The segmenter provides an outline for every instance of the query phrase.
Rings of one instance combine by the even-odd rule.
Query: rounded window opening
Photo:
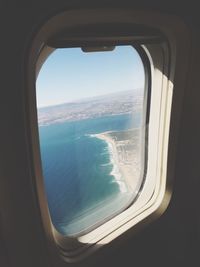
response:
[[[46,194],[51,220],[57,231],[65,236],[77,236],[86,233],[107,221],[129,207],[137,197],[144,182],[145,176],[146,157],[145,153],[146,141],[146,120],[147,90],[144,66],[139,54],[133,46],[122,45],[117,47],[85,48],[68,48],[56,49],[47,59],[43,65],[38,76],[36,84],[39,134],[42,167]]]

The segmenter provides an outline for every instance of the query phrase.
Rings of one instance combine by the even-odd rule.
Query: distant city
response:
[[[60,104],[60,105],[38,108],[38,120],[39,126],[43,126],[68,121],[74,121],[101,117],[124,114],[129,114],[141,111],[142,107],[143,91],[142,89],[137,89],[133,90],[114,93],[106,95],[89,98],[86,98],[72,102]]]

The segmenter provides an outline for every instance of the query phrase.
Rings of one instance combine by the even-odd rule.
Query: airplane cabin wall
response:
[[[44,6],[38,4],[32,5],[27,4],[23,6],[9,5],[1,9],[2,27],[1,37],[2,55],[0,62],[2,69],[1,75],[0,100],[1,127],[0,136],[0,216],[0,267],[52,267],[40,217],[39,206],[35,194],[35,189],[30,172],[31,159],[27,145],[25,102],[26,89],[24,85],[24,63],[27,59],[25,56],[29,41],[32,34],[50,14],[62,10],[63,6],[85,7],[95,5],[90,1],[70,1],[66,5],[63,0]],[[199,123],[200,107],[200,86],[199,78],[200,62],[199,39],[200,20],[197,9],[190,3],[186,6],[168,2],[160,3],[153,1],[135,1],[135,5],[122,0],[121,6],[133,7],[175,15],[181,17],[189,27],[191,31],[192,43],[190,62],[188,66],[187,81],[185,85],[178,144],[178,150],[172,199],[165,213],[157,220],[147,226],[135,235],[126,234],[124,240],[119,239],[109,251],[105,249],[104,257],[98,252],[91,262],[87,261],[79,266],[91,266],[95,267],[102,266],[136,266],[141,267],[148,266],[161,267],[174,266],[200,266],[199,248],[200,242],[200,218],[199,211],[200,195],[199,191],[200,185],[200,127]],[[98,6],[120,6],[112,0],[108,4],[104,1],[99,1]]]

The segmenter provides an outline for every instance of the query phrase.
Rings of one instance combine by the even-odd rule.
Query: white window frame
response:
[[[122,9],[104,9],[98,10],[70,10],[57,15],[48,20],[37,32],[28,51],[29,55],[27,74],[27,109],[28,117],[27,126],[29,129],[30,152],[32,159],[32,168],[33,182],[36,186],[36,193],[40,210],[45,233],[50,247],[58,257],[62,256],[61,258],[67,262],[79,261],[89,255],[97,249],[109,243],[126,232],[130,229],[138,230],[138,226],[157,218],[164,212],[167,207],[171,197],[174,166],[176,151],[175,147],[178,130],[178,122],[176,127],[170,129],[170,125],[174,125],[174,121],[180,113],[182,94],[179,89],[174,97],[174,78],[177,62],[187,49],[188,43],[180,45],[182,40],[185,40],[187,33],[185,26],[174,18],[155,14],[151,15],[147,12]],[[48,56],[54,49],[46,46],[47,40],[60,29],[67,27],[71,27],[84,24],[97,23],[123,23],[142,24],[159,30],[164,35],[166,39],[153,44],[149,43],[142,46],[146,53],[150,62],[151,68],[151,98],[148,143],[148,150],[147,171],[144,185],[136,201],[128,208],[108,221],[86,234],[75,238],[65,237],[58,233],[51,222],[46,198],[41,164],[37,118],[36,95],[36,90],[35,85],[37,73]],[[172,110],[172,100],[177,104]],[[178,47],[180,55],[176,52]]]

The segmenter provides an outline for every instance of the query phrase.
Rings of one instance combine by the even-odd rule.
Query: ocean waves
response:
[[[110,182],[113,183],[117,183],[119,187],[119,191],[122,193],[126,193],[128,191],[127,187],[126,182],[123,177],[120,171],[118,164],[119,164],[117,159],[118,157],[116,149],[115,150],[114,145],[109,142],[107,138],[103,138],[103,136],[98,134],[94,134],[90,135],[91,138],[95,137],[101,139],[103,139],[107,146],[104,150],[106,152],[100,153],[103,155],[108,154],[110,159],[110,162],[100,165],[104,167],[111,166],[112,166],[112,169],[109,175],[115,178]]]
[[[55,125],[51,125],[44,127],[40,127],[40,143],[42,163],[45,186],[50,214],[53,224],[59,232],[69,235],[74,234],[83,228],[84,229],[98,222],[115,213],[124,206],[131,192],[127,192],[127,187],[126,182],[121,174],[117,158],[117,154],[113,145],[108,140],[104,140],[98,137],[104,132],[124,130],[130,128],[130,121],[131,117],[128,115],[110,117],[72,122],[67,122]]]

